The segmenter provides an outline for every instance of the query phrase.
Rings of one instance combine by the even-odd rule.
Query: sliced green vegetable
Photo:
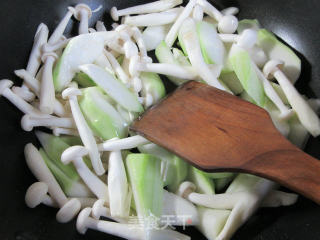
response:
[[[140,74],[140,78],[142,82],[142,90],[141,92],[142,96],[146,96],[147,93],[151,94],[153,98],[154,102],[156,102],[163,98],[166,94],[166,91],[163,83],[161,79],[158,74],[150,72],[143,72]]]
[[[139,217],[148,218],[151,214],[156,217],[160,217],[162,213],[163,197],[163,183],[161,175],[161,160],[153,155],[145,154],[129,154],[126,159],[126,167],[133,193],[136,209]]]
[[[257,105],[263,107],[265,103],[266,98],[264,90],[263,85],[256,73],[256,71],[252,61],[247,51],[241,48],[234,44],[230,52],[230,56],[229,60],[232,66],[232,67],[246,92],[250,95]]]
[[[207,64],[215,64],[224,65],[226,57],[226,50],[217,32],[215,27],[211,24],[203,21],[199,21],[197,24],[197,31],[199,39],[201,49],[202,53],[204,59]]]
[[[105,40],[110,37],[110,33],[106,32],[96,32],[98,33],[83,34],[78,36],[71,39],[57,63],[54,69],[53,74],[54,85],[57,92],[62,91],[71,81],[79,70],[78,66],[85,64],[92,63],[103,53],[104,45]]]
[[[155,54],[157,58],[160,63],[177,64],[177,65],[181,64],[176,60],[170,49],[165,42],[166,41],[162,41],[158,46],[155,51]],[[167,76],[169,80],[170,80],[177,85],[180,85],[187,81],[186,80],[170,76]]]
[[[128,126],[126,122],[116,110],[108,101],[103,94],[99,88],[94,87],[84,89],[82,97],[79,100],[79,104],[82,111],[90,127],[96,135],[100,137],[104,140],[107,140],[116,137],[122,138],[126,136],[128,132]]]
[[[72,79],[76,82],[82,87],[83,87],[83,88],[96,86],[95,82],[86,74],[82,72],[78,72],[80,73],[76,73],[75,77]]]
[[[233,173],[226,172],[216,173],[210,173],[204,172],[205,175],[213,179],[217,179],[231,177],[235,174]]]
[[[57,163],[51,160],[43,149],[40,149],[39,151],[44,161],[56,179],[64,193],[69,197],[84,197],[82,198],[88,197],[92,197],[92,193],[90,191],[86,186],[80,179],[72,179],[67,176],[56,164]]]
[[[236,74],[233,72],[226,72],[228,73],[222,72],[219,78],[223,81],[234,94],[237,95],[243,92],[243,90],[244,90],[242,85]]]
[[[49,158],[53,161],[60,170],[65,173],[67,177],[73,180],[78,180],[80,177],[72,164],[68,164],[66,165],[61,162],[61,156],[64,151],[71,146],[69,145],[58,137],[53,135],[49,134],[39,131],[37,131],[36,134],[37,137]]]
[[[81,138],[76,136],[60,136],[60,139],[70,146],[81,145],[83,145]]]
[[[242,34],[243,31],[247,29],[252,29],[258,31],[260,28],[260,24],[258,20],[256,19],[244,19],[240,21],[239,21],[238,25],[238,29],[237,30],[238,34]]]
[[[257,45],[263,49],[269,59],[275,59],[280,60],[284,62],[284,66],[283,71],[288,78],[289,78],[292,83],[295,83],[298,79],[300,75],[301,71],[301,61],[291,48],[286,45],[277,39],[277,37],[272,33],[265,29],[261,29],[258,33],[258,41]]]
[[[213,180],[208,177],[205,172],[202,171],[194,167],[191,167],[189,168],[188,179],[195,184],[196,188],[196,192],[206,194],[214,194],[215,192],[214,184]]]
[[[112,98],[118,103],[129,111],[138,112],[140,113],[144,111],[143,107],[139,102],[137,97],[121,82],[117,79],[114,76],[104,69],[93,64],[88,64],[78,67],[85,73],[100,87]]]
[[[224,178],[214,179],[216,193],[217,191],[218,193],[224,190],[225,190],[228,185],[233,179],[235,175],[235,173],[233,176]]]
[[[163,164],[165,179],[165,186],[167,186],[168,190],[172,192],[176,192],[181,182],[182,182],[187,178],[189,164],[180,158],[161,147],[154,144],[147,144],[138,147],[139,151],[143,153],[151,154],[161,159]]]
[[[298,147],[302,149],[305,147],[310,135],[306,128],[302,125],[297,116],[293,116],[289,121],[290,131],[288,137],[289,140]]]
[[[213,209],[202,207],[198,207],[198,210],[200,222],[197,226],[197,228],[207,239],[211,240],[215,240],[224,227],[231,212],[230,210],[223,210]]]

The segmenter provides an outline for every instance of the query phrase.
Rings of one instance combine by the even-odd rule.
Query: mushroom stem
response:
[[[137,135],[135,136],[129,137],[121,139],[111,139],[102,143],[98,145],[99,150],[102,151],[117,151],[135,148],[141,145],[144,145],[150,143],[147,139],[141,136]]]
[[[54,52],[49,52],[51,53],[46,53],[42,56],[42,60],[44,63],[41,85],[40,90],[40,104],[39,109],[40,107],[41,112],[48,114],[52,114],[54,109],[55,99],[55,90],[53,80],[53,65],[55,61],[58,57]]]
[[[99,32],[102,31],[107,31],[107,30],[103,22],[101,21],[97,21],[96,23],[96,27],[95,25],[97,31]]]
[[[33,174],[39,181],[44,182],[48,185],[48,191],[51,197],[57,202],[59,206],[62,206],[68,202],[67,198],[60,187],[60,186],[48,168],[39,152],[35,147],[35,146],[30,143],[25,146],[24,154],[25,153],[26,162],[29,168]]]
[[[30,208],[34,208],[41,204],[43,204],[50,207],[58,207],[56,202],[47,194],[48,190],[48,186],[46,183],[42,182],[35,182],[27,189],[25,197],[25,201],[26,205]]]
[[[279,110],[281,114],[280,115],[280,119],[285,120],[286,120],[291,117],[294,113],[295,112],[283,103],[283,102],[273,87],[268,79],[266,79],[266,78],[260,70],[254,63],[253,65],[257,74],[261,81],[262,81],[265,92],[268,97],[276,106]]]
[[[197,2],[197,0],[190,0],[186,6],[180,14],[178,18],[177,18],[175,22],[171,27],[165,39],[165,41],[168,47],[171,48],[174,43],[178,35],[179,30],[184,20],[188,18],[192,12],[193,9]]]
[[[75,126],[74,122],[72,118],[60,118],[48,115],[48,117],[37,117],[27,114],[25,115],[24,115],[21,121],[21,125],[23,130],[28,131],[32,131],[33,128],[41,126],[42,127],[51,127],[49,128],[56,127],[75,128]]]
[[[185,66],[181,66],[176,64],[158,63],[145,63],[141,62],[140,63],[138,59],[134,59],[130,62],[129,69],[130,73],[132,76],[136,76],[139,72],[152,72],[165,75],[168,75],[188,80],[193,80],[197,78],[197,75],[193,67]]]
[[[121,16],[137,14],[151,13],[160,12],[173,8],[183,2],[182,0],[159,0],[161,1],[157,1],[136,6],[127,8],[125,9],[119,10],[115,7],[112,8],[110,12],[111,16],[114,21],[118,21]]]
[[[88,154],[88,150],[85,148],[81,146],[74,146],[67,149],[63,152],[61,156],[61,160],[64,164],[68,164],[72,161],[78,173],[82,179],[93,193],[97,196],[98,199],[103,199],[107,202],[109,202],[108,188],[107,185],[102,182],[96,175],[92,173],[83,160],[83,157]]]
[[[226,91],[226,89],[219,81],[214,75],[207,64],[205,63],[200,46],[197,34],[195,21],[191,18],[187,18],[183,23],[180,29],[180,34],[181,36],[190,61],[192,66],[196,69],[200,77],[208,84],[222,90]]]
[[[140,51],[140,55],[141,55],[143,61],[150,63],[152,62],[152,59],[148,56],[147,52],[146,45],[142,36],[142,34],[138,27],[131,27],[132,35],[138,46]]]
[[[204,12],[202,7],[200,5],[196,4],[193,10],[192,18],[196,21],[202,21],[204,16]]]
[[[124,84],[128,84],[129,82],[129,78],[127,74],[124,71],[120,65],[115,57],[109,51],[105,50],[104,50],[104,52],[109,61],[117,76]]]
[[[19,96],[12,92],[13,91],[9,88],[13,85],[13,82],[9,80],[1,80],[0,83],[0,96],[2,96],[6,98],[7,99],[21,111],[26,114],[28,114],[39,117],[47,117],[48,115],[42,113],[35,108],[24,100]]]
[[[41,49],[44,43],[45,44],[47,41],[49,32],[48,28],[45,24],[41,23],[38,27],[35,35],[34,42],[28,62],[26,69],[33,77],[35,76],[40,66],[41,62]]]
[[[91,214],[93,217],[94,218],[98,220],[99,219],[102,217],[104,217],[115,221],[121,223],[127,223],[128,221],[122,218],[114,217],[111,216],[111,213],[109,208],[104,205],[107,204],[104,199],[99,199],[93,204],[92,208],[92,212]]]
[[[23,87],[15,87],[17,86],[12,87],[12,92],[14,93],[20,97],[27,102],[32,102],[35,98],[35,97],[34,93],[31,92],[28,87],[24,85],[25,87],[21,86]]]
[[[65,48],[67,44],[68,44],[71,39],[69,38],[70,39],[65,39],[61,40],[54,44],[44,44],[42,48],[42,51],[45,52],[54,52],[59,50]]]
[[[320,135],[320,123],[319,119],[317,115],[310,106],[307,102],[300,94],[287,77],[281,70],[282,65],[283,67],[283,62],[276,60],[270,60],[264,67],[264,73],[267,78],[271,78],[274,77],[278,82],[285,94],[290,104],[297,114],[298,118],[307,130],[314,136]]]
[[[79,136],[79,134],[77,130],[76,129],[72,129],[59,127],[54,127],[53,130],[53,134],[56,136],[64,135],[75,136]]]
[[[91,9],[88,5],[84,4],[79,4],[75,6],[74,11],[74,17],[78,20],[80,21],[79,28],[79,35],[88,33],[89,32],[88,27],[88,23],[89,17],[90,19],[92,15],[92,11]]]
[[[172,23],[174,23],[177,18],[183,9],[179,7],[180,8],[174,8],[167,11],[162,12],[158,13],[152,13],[143,15],[133,16],[126,16],[124,19],[124,24],[140,27],[153,26],[164,25]]]
[[[219,10],[218,10],[211,4],[206,0],[197,0],[197,2],[203,9],[205,13],[209,15],[209,16],[213,18],[218,22],[222,19],[223,15]]]
[[[40,94],[40,82],[24,69],[20,69],[22,70],[18,70],[14,71],[17,76],[24,80],[25,84],[29,87],[31,91],[35,93],[39,98]],[[66,109],[64,107],[57,99],[55,99],[54,106],[54,110],[53,112],[58,116],[62,117],[67,115]]]
[[[131,39],[131,37],[126,30],[124,25],[119,25],[115,30],[119,32],[120,38],[121,39],[124,41],[123,48],[125,53],[125,57],[128,58],[130,58],[134,56],[138,55],[138,49],[136,45],[135,45]]]
[[[97,175],[101,175],[106,171],[103,167],[98,149],[94,136],[83,115],[81,111],[80,107],[78,103],[77,96],[82,94],[80,90],[75,88],[67,88],[67,89],[63,91],[62,95],[64,99],[68,98],[69,100],[70,105],[73,117],[75,122],[81,139],[84,145],[88,150],[92,165]]]
[[[239,12],[239,8],[235,7],[229,7],[224,9],[220,12],[224,15],[237,15]]]
[[[68,11],[66,14],[57,26],[50,37],[48,41],[48,44],[54,44],[58,42],[61,38],[62,37],[68,23],[73,15],[74,10],[71,6],[70,8],[69,6]]]

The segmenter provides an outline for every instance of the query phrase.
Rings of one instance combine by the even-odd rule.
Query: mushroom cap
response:
[[[42,203],[42,202],[47,194],[48,190],[48,186],[46,183],[42,182],[37,182],[35,183],[34,183],[27,189],[25,197],[25,201],[26,205],[30,208],[34,208]]]
[[[90,19],[92,15],[92,11],[90,7],[88,5],[84,4],[79,4],[75,6],[74,9],[74,16],[78,21],[82,20],[80,18],[80,13],[82,10],[86,10],[88,14],[88,19]]]
[[[265,65],[263,69],[263,72],[266,78],[271,79],[275,78],[274,77],[273,75],[276,70],[279,69],[281,70],[283,68],[284,64],[284,62],[280,60],[271,60],[269,61],[268,61]]]
[[[91,208],[86,208],[84,209],[79,213],[76,224],[76,227],[79,233],[84,234],[86,233],[84,232],[86,232],[88,228],[86,222],[87,224],[87,219],[88,219],[91,213]]]
[[[243,32],[240,36],[237,44],[241,47],[245,48],[246,49],[251,49],[256,43],[258,39],[258,36],[256,31],[251,29],[247,29],[243,31]]]
[[[10,80],[6,79],[2,80],[0,82],[0,95],[2,95],[4,91],[5,90],[9,88],[11,88],[11,87],[13,84],[14,83]]]
[[[231,15],[224,15],[219,21],[218,25],[218,29],[220,33],[231,34],[235,32],[237,30],[238,26],[238,20],[235,16]]]
[[[79,200],[75,198],[74,198],[72,199],[71,199],[63,205],[56,215],[56,220],[61,223],[65,223],[70,221],[77,215],[81,208],[81,204]]]
[[[66,89],[62,92],[62,97],[65,99],[67,99],[74,96],[82,95],[82,94],[81,90],[78,89],[74,87],[70,87]]]
[[[186,181],[182,183],[181,183],[178,189],[177,194],[178,195],[184,198],[186,198],[190,193],[195,191],[196,187],[192,182]]]
[[[92,217],[96,219],[99,219],[101,216],[101,211],[104,207],[105,200],[101,199],[100,199],[96,201],[92,207]]]
[[[110,14],[113,20],[115,21],[119,21],[119,16],[118,11],[116,7],[112,7],[110,11]]]
[[[68,164],[73,161],[76,160],[80,159],[84,156],[88,154],[88,150],[85,147],[81,146],[73,146],[71,147],[70,147],[63,152],[61,156],[61,160],[64,164]]]
[[[138,69],[139,61],[139,59],[140,61],[139,56],[134,56],[130,59],[129,68],[129,73],[133,76],[137,76],[139,71]]]
[[[21,126],[23,130],[28,132],[33,131],[31,130],[35,127],[33,126],[35,125],[31,124],[31,120],[32,116],[28,114],[26,114],[22,117],[21,122]]]

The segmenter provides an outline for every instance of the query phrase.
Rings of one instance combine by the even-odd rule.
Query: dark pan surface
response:
[[[1,193],[0,202],[0,239],[34,240],[81,239],[117,239],[113,237],[91,231],[84,236],[77,234],[74,222],[67,224],[60,224],[56,222],[55,217],[56,210],[40,206],[35,209],[28,209],[24,203],[25,191],[35,180],[28,170],[24,161],[23,152],[24,145],[31,141],[37,143],[32,133],[24,133],[19,126],[22,114],[2,98],[0,104],[1,111],[0,116],[0,189]],[[309,96],[320,95],[320,35],[319,31],[320,19],[320,0],[218,0],[217,5],[223,7],[234,5],[241,8],[240,18],[258,18],[265,27],[273,31],[297,50],[303,60],[303,74],[298,83],[299,90]],[[9,78],[19,82],[13,75],[13,70],[25,67],[35,31],[40,22],[45,22],[51,31],[64,14],[68,5],[73,5],[81,1],[69,0],[0,0],[0,78]],[[298,203],[294,207],[271,209],[261,209],[252,217],[248,223],[239,230],[233,239],[242,240],[299,240],[303,239],[314,240],[320,239],[320,207],[308,200],[300,198]],[[121,0],[83,0],[93,8],[102,4],[105,10],[115,5],[122,8],[140,3],[147,2],[142,0],[127,1]],[[318,139],[310,139],[306,152],[320,159],[320,144]],[[101,11],[93,15],[92,22],[102,17],[105,21],[111,21],[105,12]],[[194,228],[185,232],[198,240],[205,239]]]

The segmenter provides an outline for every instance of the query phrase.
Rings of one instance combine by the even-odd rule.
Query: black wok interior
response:
[[[56,210],[41,206],[34,209],[27,208],[24,202],[25,191],[35,180],[27,168],[24,160],[23,151],[24,145],[30,141],[36,143],[33,133],[24,133],[20,127],[21,113],[4,99],[0,98],[0,105],[0,239],[34,240],[81,239],[118,239],[96,232],[88,231],[86,235],[78,234],[75,227],[75,221],[67,224],[57,223],[55,219]],[[264,27],[271,30],[290,45],[296,49],[303,62],[303,68],[301,77],[297,84],[301,92],[311,97],[320,96],[320,34],[319,30],[320,20],[320,1],[316,0],[215,0],[216,6],[221,7],[236,6],[240,8],[240,18],[257,18]],[[51,31],[65,14],[67,6],[82,2],[86,3],[94,9],[101,4],[103,7],[103,11],[96,12],[89,22],[94,23],[99,19],[104,19],[109,26],[111,20],[106,11],[113,6],[121,8],[147,2],[142,0],[84,0],[80,1],[72,0],[0,0],[0,79],[9,78],[20,84],[20,80],[13,75],[13,70],[25,68],[27,60],[32,44],[34,34],[39,23],[44,21]],[[301,197],[296,205],[290,207],[271,209],[261,209],[235,234],[234,239],[241,240],[283,240],[320,239],[320,207],[314,203]],[[306,151],[315,157],[320,158],[320,144],[319,139],[310,139]],[[184,232],[198,240],[205,239],[201,234],[191,227]],[[75,31],[70,24],[68,28],[69,32]]]

